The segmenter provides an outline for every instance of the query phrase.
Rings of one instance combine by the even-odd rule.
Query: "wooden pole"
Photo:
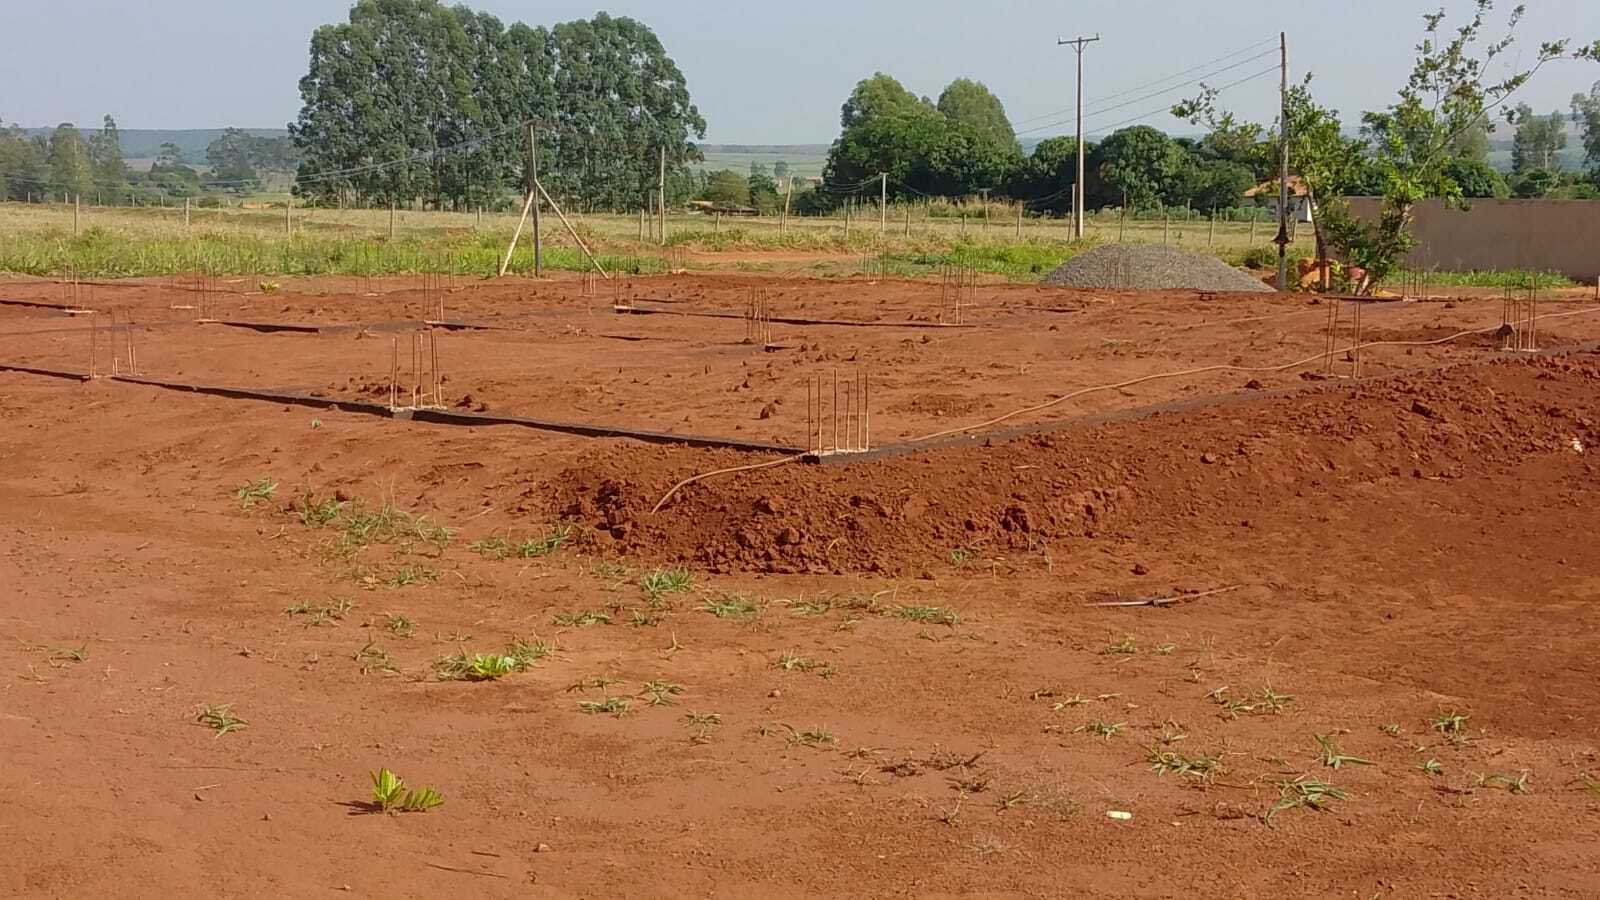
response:
[[[665,247],[667,241],[667,216],[665,183],[666,163],[666,150],[664,146],[660,150],[659,158],[658,185],[660,204],[660,244]]]
[[[542,186],[536,182],[536,188],[557,214],[573,238],[590,262],[601,275],[609,280],[611,276],[600,264],[580,237],[559,206]]]
[[[793,175],[788,178],[782,215],[780,219],[780,235],[785,232],[791,204],[793,189]]]
[[[1289,240],[1289,170],[1288,99],[1288,74],[1286,32],[1280,32],[1280,63],[1281,73],[1280,96],[1282,107],[1280,126],[1279,218],[1280,230],[1276,240],[1279,248],[1277,287],[1280,292],[1288,290],[1288,269],[1287,248]]]
[[[1016,229],[1016,241],[1021,242],[1023,235],[1024,213],[1024,205],[1019,203],[1018,207]]]
[[[526,200],[503,261],[499,269],[499,275],[503,277],[508,269],[517,243],[534,201],[534,194],[531,190]]]
[[[190,198],[185,197],[184,202],[184,225],[186,229],[190,227]]]
[[[537,194],[542,189],[539,182],[536,123],[530,122],[528,126],[530,195],[532,199],[532,215],[534,254],[534,273],[536,278],[542,277],[543,268],[542,261],[542,229],[540,203]]]
[[[394,241],[395,235],[396,201],[391,197],[389,208],[389,232],[388,236],[391,243]]]
[[[880,234],[886,234],[887,226],[886,210],[887,210],[887,173],[880,173],[881,186],[880,187]]]
[[[286,236],[292,236],[293,232],[292,215],[292,200],[286,200],[285,209],[285,230]]]
[[[905,209],[904,226],[904,236],[909,237],[911,233],[911,210],[908,204]]]
[[[844,205],[844,241],[848,245],[850,233],[850,222],[851,202],[851,198],[846,198]]]
[[[74,236],[79,235],[79,221],[81,202],[81,195],[74,195],[73,230]]]

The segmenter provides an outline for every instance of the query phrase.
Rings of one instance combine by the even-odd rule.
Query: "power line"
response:
[[[1261,59],[1278,54],[1276,50],[1269,50],[1256,55],[1181,83],[1174,84],[1160,90],[1116,104],[1095,109],[1084,114],[1084,118],[1089,119],[1151,99],[1181,88],[1190,86]],[[1068,118],[1016,132],[1020,136],[1059,126],[1073,120]]]
[[[1269,43],[1275,43],[1277,39],[1276,36],[1214,59],[1171,74],[1164,77],[1098,98],[1091,102],[1090,106],[1151,88],[1168,81],[1212,66],[1257,49]],[[1053,118],[1068,112],[1073,112],[1075,108],[1065,108],[1051,112],[1013,122],[1013,125],[1023,125],[1049,118]]]

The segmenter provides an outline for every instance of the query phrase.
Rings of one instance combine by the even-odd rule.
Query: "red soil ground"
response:
[[[493,896],[1594,896],[1600,893],[1599,557],[1595,553],[1600,354],[1513,359],[1482,338],[1428,347],[1372,348],[1363,382],[1305,382],[1299,374],[1214,373],[1087,395],[1008,425],[1060,425],[1051,431],[845,465],[787,464],[695,482],[651,513],[671,485],[690,474],[778,458],[494,428],[454,428],[0,371],[0,786],[0,894],[10,895]],[[1219,362],[1266,366],[1319,354],[1327,310],[1298,298],[1117,295],[986,285],[970,330],[777,326],[779,353],[743,346],[739,320],[618,316],[574,281],[470,287],[447,296],[448,318],[499,319],[511,330],[443,335],[448,398],[509,412],[792,442],[801,440],[806,378],[859,363],[874,368],[873,430],[887,441],[979,421],[1080,388]],[[388,378],[387,334],[269,335],[179,321],[168,286],[98,288],[135,317],[141,368],[156,377],[357,394]],[[625,291],[737,311],[753,286],[767,290],[777,314],[891,320],[935,313],[938,285],[684,277],[638,281]],[[280,294],[225,297],[230,318],[370,323],[419,315],[421,293],[358,297],[339,284],[286,281]],[[393,504],[458,530],[453,540],[340,545],[337,528],[304,524],[293,502],[306,495]],[[85,324],[45,309],[0,306],[0,362],[84,369]],[[1419,341],[1500,322],[1498,300],[1366,307],[1368,337]],[[438,680],[435,661],[537,635],[561,648],[525,671],[488,684]],[[367,772],[383,765],[444,794],[429,813],[369,814]],[[544,535],[565,520],[570,539],[537,559],[487,559],[475,541]],[[1325,809],[1274,808],[1295,777],[1323,779],[1348,794]],[[1225,392],[1232,400],[1092,425],[1070,419]],[[1600,314],[1541,322],[1544,344],[1600,338]],[[692,571],[693,588],[651,600],[640,579],[673,565]],[[1160,753],[1216,760],[1211,778],[1155,770]],[[1222,589],[1166,607],[1106,608],[1092,602]],[[218,737],[193,718],[224,703],[249,726]],[[263,475],[278,483],[273,498],[247,510],[233,492]],[[11,283],[0,297],[50,299],[59,288]],[[629,697],[624,715],[586,714],[579,703]],[[1327,766],[1317,735],[1365,762]],[[668,706],[649,703],[648,681],[681,685]]]

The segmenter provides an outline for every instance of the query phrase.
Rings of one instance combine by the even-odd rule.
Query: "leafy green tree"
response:
[[[983,83],[962,78],[951,82],[944,90],[937,101],[937,109],[952,121],[972,126],[980,134],[999,144],[1008,146],[1016,143],[1016,136],[1001,101]]]
[[[790,172],[790,167],[786,160],[777,160],[772,167],[772,173],[774,178],[779,180],[788,179]]]
[[[777,184],[764,166],[752,160],[747,181],[749,202],[762,211],[769,211],[776,206],[778,198]]]
[[[46,162],[47,146],[43,138],[31,138],[17,125],[0,128],[0,199],[25,200],[41,192],[47,186],[48,170]]]
[[[841,129],[847,130],[875,119],[907,114],[928,112],[933,108],[926,99],[920,99],[891,76],[879,72],[859,82],[843,106],[841,112]]]
[[[180,198],[198,196],[201,192],[200,179],[196,171],[186,164],[183,149],[174,143],[169,142],[161,144],[148,176],[151,185],[163,195]]]
[[[1596,82],[1587,94],[1581,93],[1574,95],[1572,99],[1572,114],[1582,135],[1586,167],[1598,186],[1600,183],[1600,82]]]
[[[1076,182],[1076,140],[1072,137],[1054,137],[1040,141],[1024,164],[1019,169],[1010,191],[1012,196],[1036,201],[1031,208],[1061,214],[1069,213],[1072,206],[1071,186]],[[1094,162],[1097,158],[1097,147],[1086,147],[1088,158],[1086,162],[1086,197],[1105,200],[1106,189],[1097,176]],[[1120,195],[1107,202],[1120,202]]]
[[[1558,173],[1546,168],[1537,167],[1513,174],[1509,182],[1511,196],[1521,199],[1536,199],[1545,197],[1559,186],[1560,180]]]
[[[239,128],[225,128],[224,133],[210,143],[206,151],[207,164],[212,168],[212,180],[223,183],[226,188],[242,191],[254,189],[259,184],[259,176],[253,164],[253,149],[254,137]]]
[[[49,185],[52,192],[70,197],[80,196],[91,191],[93,170],[87,146],[80,131],[70,123],[61,123],[50,136],[48,153]]]
[[[1173,139],[1153,127],[1140,125],[1121,129],[1108,136],[1097,148],[1098,172],[1111,189],[1126,194],[1129,205],[1137,208],[1155,205],[1167,197],[1169,186],[1177,181],[1185,163],[1184,151]]]
[[[1503,77],[1491,75],[1512,51],[1524,8],[1519,6],[1509,15],[1502,38],[1482,44],[1483,31],[1494,6],[1492,0],[1475,0],[1471,17],[1452,32],[1444,31],[1444,11],[1424,16],[1424,34],[1412,72],[1389,109],[1366,115],[1364,132],[1372,139],[1372,163],[1383,183],[1383,200],[1377,222],[1360,221],[1348,216],[1324,216],[1334,244],[1344,250],[1349,261],[1364,268],[1374,284],[1399,267],[1416,241],[1411,233],[1413,205],[1433,195],[1456,205],[1464,202],[1462,186],[1448,175],[1451,141],[1505,103],[1548,62],[1565,57],[1594,60],[1600,57],[1600,42],[1575,48],[1569,40],[1545,41],[1529,60]]]
[[[1464,198],[1478,199],[1503,198],[1509,196],[1510,190],[1505,178],[1487,162],[1455,157],[1445,166],[1444,175],[1459,186]]]
[[[1197,209],[1204,210],[1228,209],[1237,206],[1242,202],[1244,193],[1257,183],[1251,169],[1239,163],[1221,159],[1207,159],[1194,154],[1187,159],[1173,190],[1169,191],[1168,202],[1173,203],[1187,202]]]
[[[1466,127],[1449,142],[1449,153],[1453,158],[1473,163],[1487,163],[1490,151],[1489,124],[1486,118],[1481,118]]]
[[[1536,115],[1528,105],[1520,104],[1513,115],[1517,125],[1512,148],[1513,172],[1523,174],[1535,169],[1554,172],[1561,168],[1557,154],[1567,146],[1566,117],[1559,111],[1544,117]]]
[[[348,194],[359,200],[407,202],[419,197],[436,205],[470,206],[526,186],[527,134],[523,123],[537,122],[542,182],[552,194],[578,194],[591,205],[632,209],[657,181],[660,152],[666,151],[671,186],[687,191],[686,166],[702,158],[690,138],[703,137],[706,125],[690,98],[684,77],[650,28],[632,19],[599,14],[591,20],[565,23],[548,30],[516,23],[507,29],[494,17],[430,0],[358,0],[347,22],[318,28],[311,38],[309,71],[300,84],[303,106],[290,134],[302,155],[296,189],[325,203]],[[263,166],[259,148],[251,164]]]
[[[129,186],[130,172],[123,155],[118,126],[110,114],[104,116],[102,130],[89,139],[87,147],[94,185],[100,190],[113,194],[119,194]]]
[[[746,205],[751,201],[750,180],[733,171],[724,169],[710,174],[703,195],[704,199],[714,202]]]

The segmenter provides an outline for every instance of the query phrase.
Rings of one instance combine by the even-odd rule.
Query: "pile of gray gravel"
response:
[[[1269,292],[1273,289],[1245,271],[1231,267],[1215,257],[1162,245],[1138,244],[1109,244],[1092,249],[1069,260],[1044,279],[1045,284],[1082,288],[1125,290],[1195,290],[1225,292]]]

